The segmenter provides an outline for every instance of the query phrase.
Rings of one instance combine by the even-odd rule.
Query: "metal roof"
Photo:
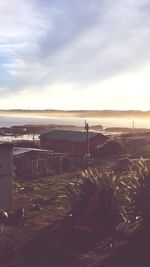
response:
[[[48,132],[46,132],[40,135],[40,139],[48,139],[63,140],[68,141],[81,142],[85,142],[87,139],[87,133],[84,131],[77,131],[65,130],[55,129]],[[100,135],[106,138],[107,140],[107,137],[106,137],[100,133],[94,132],[90,132],[90,130],[88,134],[89,138],[89,139],[94,137],[98,135]]]
[[[33,148],[19,147],[13,147],[13,155],[15,156],[27,153],[31,151],[42,152],[49,152],[49,153],[53,151],[40,149]]]

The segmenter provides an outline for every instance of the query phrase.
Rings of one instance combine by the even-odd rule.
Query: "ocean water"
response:
[[[121,118],[92,118],[66,117],[57,117],[37,116],[0,116],[0,127],[9,127],[18,125],[33,124],[50,124],[69,125],[73,125],[80,126],[84,125],[85,121],[86,120],[89,124],[90,125],[102,125],[104,129],[105,128],[110,127],[128,127],[132,128],[133,126],[133,120],[129,119]],[[150,120],[146,119],[142,120],[138,119],[134,119],[134,127],[137,128],[150,128]]]
[[[123,119],[117,118],[113,119],[113,118],[79,118],[72,117],[74,118],[68,117],[56,117],[36,116],[31,117],[27,116],[10,116],[6,115],[8,116],[0,116],[0,127],[7,127],[23,125],[28,124],[52,124],[67,125],[84,126],[85,122],[85,119],[89,124],[89,126],[96,125],[102,125],[104,129],[110,127],[133,127],[133,122],[131,119],[127,119],[121,118]],[[28,140],[33,140],[33,136],[34,135],[30,134],[29,135],[11,136],[0,136],[0,141],[7,141]],[[137,128],[149,128],[150,130],[150,120],[136,120],[138,119],[134,120],[134,127]],[[35,135],[34,138],[35,140],[39,140],[39,135]]]
[[[89,126],[96,125],[102,125],[104,129],[105,128],[110,127],[128,127],[132,128],[133,126],[133,120],[129,119],[121,118],[92,118],[66,117],[57,117],[37,116],[0,116],[0,127],[9,127],[18,125],[33,124],[53,124],[66,125],[70,125],[83,126],[85,123],[85,119],[89,124]],[[137,128],[150,128],[150,120],[146,119],[142,120],[138,119],[134,119],[134,127]]]
[[[11,136],[0,136],[0,142],[8,142],[23,141],[27,140],[29,141],[33,141],[33,138],[34,138],[35,142],[37,140],[39,140],[39,135],[35,134],[34,137],[33,136],[32,134],[23,134],[25,135],[21,135],[13,136],[15,135]]]

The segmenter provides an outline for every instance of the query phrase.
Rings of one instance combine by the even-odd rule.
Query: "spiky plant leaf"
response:
[[[71,204],[71,212],[75,220],[76,225],[81,226],[86,225],[86,228],[90,229],[94,231],[98,231],[102,230],[106,232],[116,228],[116,226],[121,216],[119,212],[119,208],[117,196],[117,189],[118,191],[117,183],[117,179],[116,175],[112,172],[113,173],[104,172],[100,172],[96,169],[88,169],[82,173],[81,177],[75,180],[74,184],[72,184],[68,190],[68,194]]]

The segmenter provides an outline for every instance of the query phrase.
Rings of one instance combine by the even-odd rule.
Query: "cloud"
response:
[[[27,66],[30,62],[31,58],[34,59],[34,57],[38,52],[38,42],[44,35],[47,29],[46,22],[38,9],[34,10],[34,2],[27,0],[7,0],[3,3],[0,3],[0,54],[3,55],[3,62],[1,62],[1,69],[3,68],[8,75],[8,86],[10,86],[9,81],[12,83],[12,89],[14,84],[17,85],[19,79],[24,81],[23,77],[27,70]],[[2,85],[7,87],[7,82]],[[13,78],[15,73],[16,79]]]
[[[149,15],[150,5],[148,0],[119,0],[115,1],[109,0],[54,0],[5,0],[0,5],[0,55],[0,72],[1,70],[0,84],[1,96],[21,92],[36,93],[43,89],[49,88],[49,93],[53,92],[53,88],[59,87],[63,92],[64,88],[61,84],[66,86],[71,84],[70,90],[79,91],[86,90],[112,78],[125,74],[137,71],[146,65],[150,64],[150,52],[149,48],[150,38],[150,19]]]

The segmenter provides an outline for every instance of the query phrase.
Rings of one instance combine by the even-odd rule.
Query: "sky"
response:
[[[137,110],[150,110],[150,0],[35,0],[6,0],[0,2],[0,109],[63,109],[67,110],[88,109],[99,110],[104,109]]]

